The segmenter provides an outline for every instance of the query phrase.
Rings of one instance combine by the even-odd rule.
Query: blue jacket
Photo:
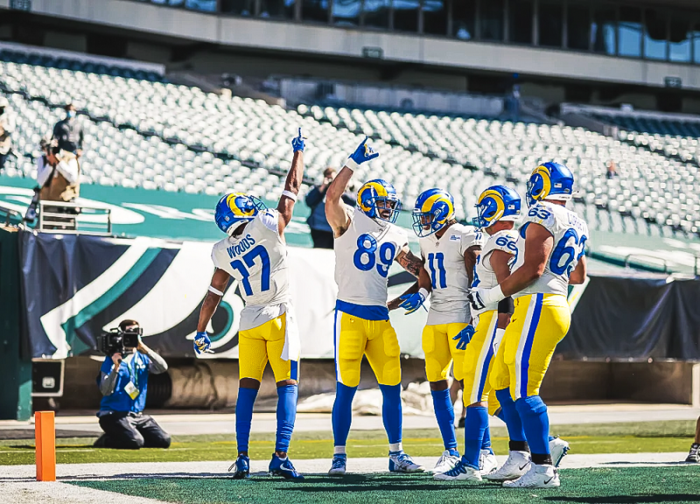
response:
[[[321,192],[318,185],[307,193],[305,200],[306,204],[310,207],[311,213],[307,220],[307,223],[311,229],[320,231],[333,232],[327,220],[325,213],[325,203],[324,205],[326,191]],[[342,197],[343,201],[350,206],[354,206],[355,202],[354,198],[349,194],[345,193]]]
[[[138,413],[144,410],[146,402],[149,368],[151,365],[151,359],[146,355],[135,351],[134,356],[129,365],[124,361],[121,362],[117,381],[113,394],[107,396],[103,396],[100,407],[100,412],[114,411],[115,412],[131,412]],[[109,375],[114,364],[108,355],[102,365],[100,375],[98,378],[98,387],[102,378],[103,374]],[[134,400],[127,393],[125,388],[131,380],[140,392]]]

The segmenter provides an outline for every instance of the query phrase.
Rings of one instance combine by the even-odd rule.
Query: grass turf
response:
[[[692,442],[696,424],[691,421],[666,421],[661,422],[626,423],[594,425],[590,424],[553,426],[552,433],[561,436],[570,442],[572,453],[584,454],[599,453],[667,452],[686,451]],[[69,438],[57,440],[57,463],[140,462],[183,461],[214,461],[235,459],[236,449],[235,435],[198,435],[194,436],[174,436],[173,443],[170,449],[144,449],[137,451],[98,449],[92,448],[93,438]],[[290,455],[294,459],[320,458],[331,457],[333,444],[331,432],[299,432],[294,434]],[[385,457],[387,453],[386,434],[382,431],[352,431],[348,443],[348,453],[350,457]],[[404,433],[404,449],[413,456],[438,456],[443,449],[439,431],[435,429],[406,429]],[[0,440],[0,465],[34,464],[34,443],[30,440]],[[257,459],[267,459],[274,448],[274,434],[251,434],[250,456]],[[492,433],[493,448],[497,454],[507,454],[507,441],[505,428],[493,428]],[[462,447],[463,432],[457,432]]]
[[[645,467],[578,469],[560,470],[562,485],[559,489],[510,490],[491,483],[474,484],[457,482],[436,482],[428,475],[393,475],[389,474],[351,475],[338,479],[319,476],[308,476],[304,482],[288,482],[266,477],[255,477],[245,481],[236,481],[228,477],[212,477],[208,475],[192,478],[142,478],[113,481],[104,480],[72,482],[77,485],[135,496],[153,497],[169,502],[195,504],[240,503],[262,504],[284,502],[303,503],[364,504],[370,501],[374,504],[395,503],[445,504],[478,501],[482,503],[520,503],[525,501],[591,503],[627,503],[700,502],[700,466],[679,466],[672,467]]]

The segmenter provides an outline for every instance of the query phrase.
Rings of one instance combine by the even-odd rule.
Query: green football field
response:
[[[225,477],[176,478],[143,478],[114,481],[85,481],[73,483],[81,486],[135,496],[151,497],[170,502],[194,504],[219,504],[248,503],[255,504],[290,503],[377,504],[390,503],[443,504],[473,502],[494,503],[548,502],[555,503],[623,503],[700,502],[700,466],[680,466],[579,469],[560,470],[562,485],[559,489],[541,490],[520,490],[506,489],[491,483],[474,484],[455,482],[436,482],[428,475],[357,474],[335,479],[319,476],[310,476],[300,483],[285,482],[265,477],[257,477],[242,482]]]
[[[608,453],[675,452],[688,451],[695,431],[695,421],[667,421],[634,423],[565,425],[552,427],[552,433],[566,439],[571,444],[571,453],[582,454]],[[144,449],[137,451],[98,449],[91,448],[95,438],[70,438],[57,440],[57,460],[58,464],[113,462],[220,461],[234,460],[236,455],[235,435],[216,435],[174,436],[171,449]],[[293,438],[290,455],[293,459],[331,458],[333,450],[332,434],[328,432],[296,432]],[[386,434],[382,431],[351,431],[348,447],[349,457],[385,457],[387,453]],[[437,456],[444,450],[438,429],[406,429],[404,433],[404,449],[413,456]],[[34,464],[34,440],[5,440],[0,442],[0,465]],[[274,434],[252,434],[250,446],[250,456],[256,459],[268,459],[274,448]],[[494,450],[497,454],[507,454],[506,428],[495,428],[491,430]],[[458,431],[459,445],[463,446],[463,431]]]

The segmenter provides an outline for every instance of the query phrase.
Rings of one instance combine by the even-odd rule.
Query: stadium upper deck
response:
[[[111,56],[150,60],[203,72],[237,71],[246,75],[301,74],[360,80],[400,81],[404,83],[485,93],[494,92],[517,73],[524,82],[532,81],[567,100],[582,94],[582,86],[607,86],[608,94],[619,92],[610,85],[641,86],[661,91],[669,84],[687,90],[700,90],[700,74],[694,70],[700,62],[700,11],[694,2],[675,0],[658,1],[504,0],[181,0],[102,0],[97,10],[91,0],[13,2],[1,0],[0,8],[27,6],[31,13],[13,12],[3,16],[4,38],[26,43],[80,50]]]

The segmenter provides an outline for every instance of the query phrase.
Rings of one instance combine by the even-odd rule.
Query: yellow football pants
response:
[[[452,324],[429,325],[425,326],[422,335],[422,346],[425,356],[425,360],[426,376],[429,382],[435,382],[447,379],[450,364],[454,361],[454,376],[456,380],[462,380],[463,376],[463,364],[465,351],[456,349],[458,342],[452,339],[468,324],[460,323],[450,323]]]
[[[365,354],[373,370],[379,384],[393,386],[399,384],[401,380],[400,349],[396,333],[388,320],[367,320],[336,310],[335,315],[335,348],[336,380],[340,383],[349,387],[358,387],[360,380],[362,359]]]
[[[558,342],[564,338],[569,329],[571,317],[568,303],[565,296],[554,294],[534,294],[515,298],[515,311],[507,328],[496,357],[490,380],[492,389],[499,390],[509,387],[513,400],[538,394],[544,377]]]
[[[255,328],[239,332],[239,378],[250,378],[261,381],[266,364],[269,360],[276,382],[287,380],[298,380],[298,362],[293,360],[285,361],[281,357],[285,343],[286,323],[286,313]]]
[[[480,402],[490,401],[490,396],[496,396],[490,393],[491,389],[489,378],[492,369],[493,353],[492,347],[498,320],[498,314],[497,309],[480,314],[478,324],[471,340],[467,346],[464,358],[463,371],[464,378],[463,401],[465,406]]]

